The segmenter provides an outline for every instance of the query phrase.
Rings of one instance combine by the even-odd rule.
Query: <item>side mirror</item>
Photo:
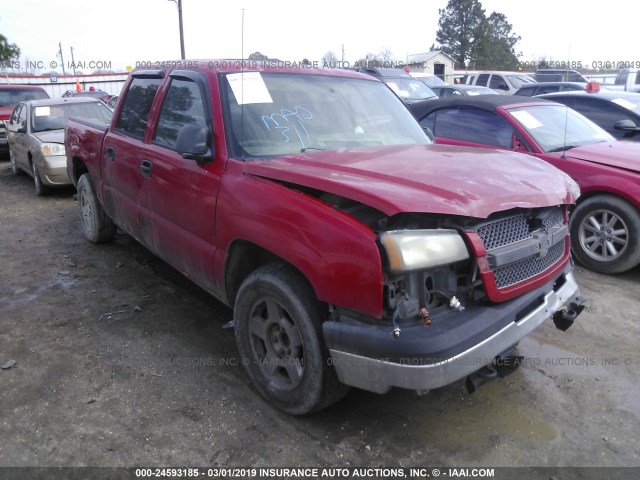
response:
[[[503,90],[508,90],[506,83],[502,82],[501,82],[497,85],[496,89]]]
[[[176,143],[176,151],[185,159],[189,159],[199,161],[209,161],[213,160],[214,156],[213,148],[209,147],[209,134],[206,128],[191,124],[182,127],[178,133]]]
[[[614,124],[614,129],[618,130],[627,131],[634,131],[638,130],[636,125],[632,120],[628,119],[624,119],[619,121]]]
[[[423,126],[422,127],[423,131],[425,132],[427,136],[431,141],[431,142],[435,143],[434,135],[432,131],[429,127]]]
[[[529,151],[527,148],[515,133],[513,134],[512,135],[512,149],[517,152],[524,152],[528,153]]]
[[[25,126],[20,126],[16,129],[16,133],[27,133],[27,127]]]

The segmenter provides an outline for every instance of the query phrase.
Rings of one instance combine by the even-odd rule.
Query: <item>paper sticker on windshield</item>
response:
[[[35,107],[35,113],[34,111],[35,116],[49,116],[51,115],[50,108],[49,106],[38,106],[40,107]]]
[[[539,128],[543,126],[536,118],[526,111],[514,111],[510,113],[514,117],[527,129],[532,129]]]
[[[621,98],[617,98],[612,100],[612,102],[617,104],[627,109],[632,110],[634,110],[639,106],[625,99]]]
[[[236,100],[239,105],[261,103],[274,103],[260,73],[261,72],[241,72],[227,75],[227,79],[230,85]]]

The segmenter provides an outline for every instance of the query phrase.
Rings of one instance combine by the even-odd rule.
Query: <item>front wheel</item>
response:
[[[334,371],[327,361],[328,353],[323,346],[321,328],[323,313],[313,291],[298,273],[283,265],[271,264],[262,267],[249,275],[239,289],[235,304],[235,333],[239,351],[249,377],[261,394],[277,407],[288,413],[297,415],[310,413],[321,409],[339,400],[349,388],[340,384]]]
[[[578,261],[590,269],[603,273],[621,273],[634,267],[640,263],[640,215],[637,209],[625,201],[612,195],[600,195],[588,199],[578,205],[571,217],[571,228],[572,250]]]
[[[40,174],[35,161],[32,161],[32,172],[34,183],[35,188],[35,192],[37,196],[43,196],[49,193],[49,188],[43,184]]]
[[[17,164],[17,163],[13,149],[12,150],[10,146],[9,149],[9,154],[12,172],[15,176],[20,174],[20,169]]]
[[[77,189],[77,199],[82,218],[83,233],[88,240],[93,243],[99,243],[111,241],[114,237],[116,232],[116,225],[106,214],[99,203],[91,177],[86,173],[81,176],[78,182]]]

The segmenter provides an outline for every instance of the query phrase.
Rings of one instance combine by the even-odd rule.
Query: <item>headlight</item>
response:
[[[384,233],[379,237],[387,253],[390,268],[393,273],[399,273],[407,271],[430,268],[463,260],[469,258],[469,253],[461,236],[455,230],[440,229],[436,230],[416,230],[394,231]]]
[[[46,156],[56,156],[65,155],[65,148],[63,144],[55,143],[43,143],[41,146],[42,153]]]

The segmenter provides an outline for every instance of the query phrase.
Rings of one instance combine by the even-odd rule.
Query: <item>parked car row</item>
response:
[[[576,111],[562,104],[539,98],[510,97],[486,95],[478,97],[455,97],[417,104],[409,107],[423,127],[429,128],[433,133],[436,143],[513,150],[544,160],[570,175],[579,185],[582,193],[571,216],[571,235],[574,255],[585,266],[602,273],[618,273],[631,269],[640,263],[640,143],[618,141],[603,129]]]

